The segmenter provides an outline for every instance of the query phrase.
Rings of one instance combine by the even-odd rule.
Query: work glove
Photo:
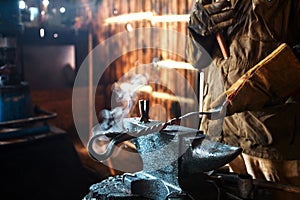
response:
[[[221,0],[217,2],[212,3],[212,1],[206,0],[200,0],[195,3],[195,7],[190,16],[190,19],[188,27],[189,33],[189,37],[187,41],[187,47],[186,54],[187,59],[192,65],[198,69],[202,69],[206,67],[211,63],[215,47],[217,46],[216,33],[233,24],[234,22],[234,13],[233,9],[228,6],[230,6],[230,2],[226,0]]]
[[[230,8],[231,4],[231,2],[226,0],[220,0],[217,2],[213,2],[210,0],[200,0],[195,3],[195,8],[191,14],[190,19],[189,25],[189,29],[191,29],[196,33],[201,35],[202,36],[208,36],[212,34],[216,33],[233,24],[234,22],[234,12],[232,8]]]
[[[300,62],[292,50],[287,44],[283,43],[269,55],[252,68],[232,85],[225,93],[226,95],[227,107],[227,111],[226,115],[230,115],[239,112],[260,110],[274,104],[282,99],[286,99],[299,94],[300,88],[300,83],[299,79],[300,75]],[[213,106],[224,104],[224,102],[219,102]]]

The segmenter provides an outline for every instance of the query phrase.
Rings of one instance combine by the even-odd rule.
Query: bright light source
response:
[[[30,21],[35,21],[33,20],[37,19],[39,12],[38,8],[36,7],[31,7],[29,8],[30,14]]]
[[[148,20],[152,18],[153,17],[153,13],[151,12],[139,12],[137,13],[132,13],[116,16],[108,18],[105,21],[106,24],[119,23],[126,23],[136,21],[144,20]]]
[[[45,37],[45,29],[44,28],[40,28],[39,33],[40,33],[40,37],[43,38]]]
[[[125,28],[128,32],[132,32],[133,31],[133,27],[131,23],[127,23],[125,26]]]
[[[121,15],[110,17],[105,20],[105,24],[122,23],[127,23],[135,21],[147,20],[151,22],[151,23],[155,23],[174,22],[188,22],[190,17],[190,15],[189,14],[173,15],[162,15],[158,16],[151,12],[135,12],[137,13],[132,13]]]
[[[21,0],[19,2],[19,9],[25,9],[26,8],[26,4],[25,1]]]
[[[152,23],[156,23],[169,22],[188,22],[190,17],[190,15],[188,14],[183,14],[179,15],[167,15],[153,16],[153,18],[151,20]]]
[[[152,93],[153,89],[150,85],[146,85],[142,86],[139,88],[138,89],[139,92],[150,93],[148,94]]]
[[[54,14],[58,13],[57,12],[57,9],[56,8],[52,8],[53,15]]]
[[[42,3],[46,8],[49,4],[49,0],[43,0]]]
[[[193,67],[190,63],[182,62],[171,60],[162,60],[164,61],[159,61],[158,60],[157,65],[162,68],[179,69],[184,69],[195,70],[197,69]]]
[[[59,13],[65,13],[66,11],[65,7],[60,7],[59,11],[61,12]]]
[[[113,14],[116,15],[118,14],[118,11],[115,7],[113,10]]]
[[[55,39],[58,38],[58,33],[54,33],[53,36]]]

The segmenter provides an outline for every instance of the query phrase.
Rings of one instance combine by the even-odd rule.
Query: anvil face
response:
[[[242,152],[241,148],[231,146],[216,142],[206,139],[204,133],[198,130],[176,125],[172,125],[159,132],[135,138],[133,142],[141,156],[143,163],[143,172],[152,175],[176,186],[179,186],[178,181],[178,177],[183,177],[187,175],[195,174],[215,170],[230,162]],[[151,121],[148,123],[136,123],[134,119],[128,119],[127,123],[133,123],[135,128],[146,126],[151,126],[156,123],[161,123],[156,121]]]

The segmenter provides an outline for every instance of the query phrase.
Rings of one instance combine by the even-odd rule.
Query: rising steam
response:
[[[112,109],[111,111],[107,110],[102,110],[100,114],[106,122],[106,126],[102,128],[107,129],[111,127],[111,126],[107,124],[107,122],[112,125],[111,123],[118,124],[118,126],[121,130],[125,129],[123,127],[122,119],[123,119],[128,116],[133,106],[137,102],[138,98],[137,92],[138,92],[141,87],[145,86],[148,82],[148,76],[134,73],[130,72],[129,72],[123,76],[118,82],[115,82],[112,88],[113,92],[112,101]]]

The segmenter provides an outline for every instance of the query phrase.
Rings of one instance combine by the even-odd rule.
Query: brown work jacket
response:
[[[203,69],[205,76],[205,82],[203,110],[209,110],[218,98],[222,95],[245,74],[274,51],[279,46],[284,43],[291,47],[300,43],[300,0],[232,0],[232,5],[237,13],[236,20],[236,24],[226,29],[222,34],[226,40],[230,55],[228,59],[223,59],[221,52],[216,44],[212,54],[212,63],[207,67]],[[251,96],[254,104],[247,107],[239,105],[244,103],[238,102],[229,106],[229,110],[225,119],[215,120],[202,119],[201,128],[205,133],[213,139],[235,146],[243,147],[244,153],[263,158],[278,160],[289,160],[300,159],[300,105],[299,90],[295,89],[293,93],[282,95],[283,96],[274,95],[272,89],[282,85],[276,81],[270,82],[275,83],[262,91],[263,95],[269,99],[262,104],[256,104],[261,98],[259,94],[243,93],[244,97]],[[202,59],[197,52],[200,48],[198,43],[195,38],[198,35],[192,34],[188,44],[188,59],[196,68],[204,68],[198,65]],[[280,78],[280,72],[273,76],[269,76],[271,79],[289,82],[289,78]],[[282,70],[289,69],[289,57],[286,57],[286,63],[280,64]],[[294,81],[298,79],[300,83],[299,69],[296,73],[290,73]]]

